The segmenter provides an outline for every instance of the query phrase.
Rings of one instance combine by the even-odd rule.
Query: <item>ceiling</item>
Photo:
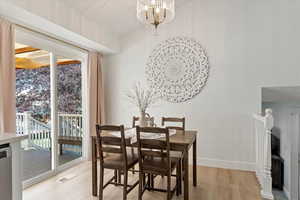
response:
[[[27,51],[23,53],[16,53],[15,58],[16,56],[16,68],[23,69],[32,69],[47,66],[50,64],[50,54],[48,51],[40,49],[36,49],[38,50]],[[57,64],[61,64],[65,62],[68,64],[71,61],[75,61],[72,59],[70,59],[63,56],[57,55]],[[32,48],[33,47],[23,44],[19,43],[15,43],[15,50],[20,50],[28,48]]]
[[[265,102],[272,102],[277,103],[275,102],[286,103],[300,103],[300,86],[297,86],[293,87],[273,87],[263,88],[262,91],[262,101]]]
[[[112,31],[120,36],[124,35],[139,28],[143,26],[136,18],[136,0],[60,0],[65,2],[68,5],[76,9],[83,15],[89,19],[99,23],[99,27],[102,24],[109,27]],[[175,0],[176,9],[177,8],[192,0]]]

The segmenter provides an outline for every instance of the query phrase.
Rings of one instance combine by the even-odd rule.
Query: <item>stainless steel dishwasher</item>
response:
[[[11,150],[9,144],[2,144],[4,145],[0,145],[0,199],[3,200],[12,200],[12,165]]]

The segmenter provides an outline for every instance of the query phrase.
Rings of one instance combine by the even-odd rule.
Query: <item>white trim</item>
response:
[[[87,75],[88,67],[88,54],[85,54],[85,56],[82,60],[81,66],[82,80],[82,110],[83,130],[83,135],[82,152],[83,159],[88,160],[91,158],[91,150],[90,152],[91,142],[89,130],[89,125],[88,100],[88,79]]]
[[[255,163],[246,162],[238,161],[232,161],[216,159],[206,158],[199,157],[197,158],[198,162],[197,161],[198,165],[206,166],[210,167],[221,168],[230,169],[247,171],[251,171],[255,172],[256,168],[255,167]]]
[[[55,176],[56,172],[54,171],[49,171],[47,172],[46,172],[35,177],[27,180],[25,181],[23,181],[23,190],[36,184],[48,179],[49,178]]]
[[[78,157],[80,158],[75,159],[64,164],[57,167],[56,172],[56,174],[58,174],[75,166],[80,164],[84,161],[86,160],[82,157]]]
[[[57,60],[56,55],[52,52],[50,52],[50,95],[51,95],[50,99],[51,105],[50,104],[51,112],[51,137],[52,135],[51,144],[51,169],[54,170],[57,168],[58,164],[58,146],[57,142],[58,134],[58,121],[57,108],[58,110],[57,103],[57,83],[56,64]]]
[[[15,31],[16,37],[16,42],[23,44],[24,44],[37,48],[45,50],[49,52],[53,52],[57,55],[61,55],[75,59],[79,58],[83,58],[87,53],[87,51],[84,51],[75,47],[59,41],[53,39],[45,36],[41,34],[35,33],[35,32],[24,29],[25,28],[16,27]]]
[[[23,163],[20,161],[24,160],[22,159],[21,146],[20,141],[16,141],[18,142],[11,142],[10,144],[12,156],[11,155],[12,161],[12,183],[13,187],[12,188],[12,200],[22,200],[22,169]]]
[[[266,193],[265,194],[263,190],[261,190],[261,191],[261,195],[263,199],[273,200],[274,198],[273,194],[271,193],[273,192],[268,193],[270,192]]]
[[[291,196],[289,191],[284,185],[283,187],[283,191],[288,199],[290,200],[291,198]]]

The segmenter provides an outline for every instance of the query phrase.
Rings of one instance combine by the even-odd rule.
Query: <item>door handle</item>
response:
[[[6,148],[4,149],[0,149],[0,159],[8,158],[11,157],[10,149]]]

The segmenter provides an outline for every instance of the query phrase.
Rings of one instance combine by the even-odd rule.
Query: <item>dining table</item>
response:
[[[197,185],[197,131],[191,130],[186,130],[184,131],[180,130],[176,130],[176,133],[170,137],[170,150],[182,152],[183,158],[183,172],[184,170],[183,176],[184,196],[184,200],[189,200],[189,152],[192,146],[192,166],[193,174],[192,172],[193,182],[193,186],[196,187]],[[92,195],[97,196],[98,181],[97,180],[97,169],[98,165],[97,158],[98,160],[97,138],[96,133],[91,135],[92,145]],[[107,136],[114,136],[108,132],[107,132]],[[158,140],[165,140],[165,138],[161,138]],[[134,148],[136,144],[132,143],[132,145]]]

